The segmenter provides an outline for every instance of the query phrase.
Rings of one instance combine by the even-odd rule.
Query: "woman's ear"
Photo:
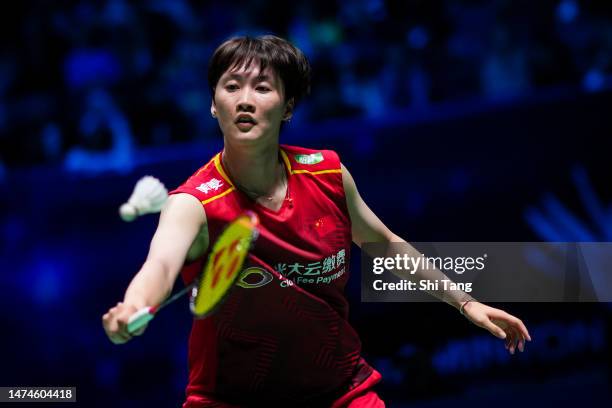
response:
[[[211,114],[213,118],[216,118],[216,110],[214,102],[214,100],[211,104],[211,109],[210,107]]]
[[[283,117],[283,121],[290,121],[291,118],[293,114],[293,110],[295,105],[294,100],[292,97],[287,103],[285,107],[285,112]]]

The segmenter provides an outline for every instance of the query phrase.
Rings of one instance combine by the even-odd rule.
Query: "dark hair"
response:
[[[278,74],[283,82],[285,93],[285,102],[293,98],[295,105],[310,92],[310,65],[303,52],[286,40],[272,35],[266,35],[257,37],[244,36],[231,38],[220,45],[213,54],[209,62],[208,81],[213,99],[216,86],[221,76],[229,69],[239,68],[244,65],[248,68],[255,59],[258,63],[261,71],[265,70],[267,66],[271,66]]]

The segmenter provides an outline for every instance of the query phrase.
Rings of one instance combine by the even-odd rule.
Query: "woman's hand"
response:
[[[109,309],[107,313],[102,316],[102,321],[104,329],[110,341],[116,344],[122,344],[128,342],[135,335],[141,335],[146,328],[146,325],[135,332],[131,334],[127,329],[129,318],[139,310],[136,306],[124,304],[123,302],[119,302],[117,305]]]
[[[513,355],[516,349],[522,352],[524,351],[525,341],[531,341],[531,338],[526,327],[520,319],[502,310],[488,306],[476,301],[468,301],[463,307],[463,314],[474,324],[487,330],[500,339],[505,339],[505,348]]]

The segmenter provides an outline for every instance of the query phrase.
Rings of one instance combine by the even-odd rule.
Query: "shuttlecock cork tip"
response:
[[[133,221],[138,216],[137,209],[132,205],[128,203],[125,203],[120,207],[119,212],[121,217],[124,221],[129,222]]]

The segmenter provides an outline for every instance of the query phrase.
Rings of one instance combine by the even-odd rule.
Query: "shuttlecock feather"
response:
[[[127,202],[122,205],[119,210],[121,218],[128,223],[136,218],[145,214],[160,212],[168,196],[167,190],[161,181],[152,176],[144,176],[136,184],[132,193]]]

